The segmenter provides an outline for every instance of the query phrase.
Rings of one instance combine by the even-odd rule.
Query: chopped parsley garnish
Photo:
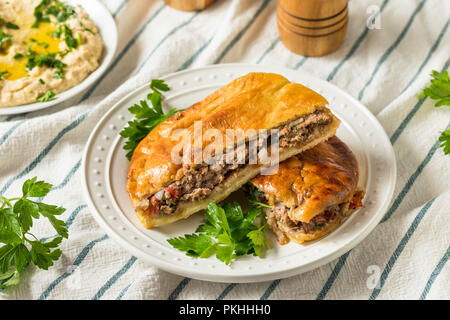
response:
[[[81,46],[82,44],[82,39],[81,32],[80,34],[78,31],[76,40],[77,42],[77,46]]]
[[[5,26],[7,27],[5,28],[17,30],[21,29],[19,27],[19,26],[12,22],[7,22]]]
[[[269,248],[265,233],[267,225],[262,218],[260,224],[255,224],[254,221],[262,213],[260,208],[251,207],[245,215],[239,204],[235,202],[218,205],[214,203],[209,203],[205,216],[205,221],[196,230],[194,234],[188,234],[183,237],[176,237],[167,240],[173,247],[185,252],[187,256],[195,257],[206,258],[215,253],[216,258],[228,265],[235,257],[251,254],[262,257],[263,253],[263,248]]]
[[[94,35],[96,35],[96,34],[92,29],[85,27],[84,27],[83,31],[87,31]]]
[[[62,27],[61,25],[58,25],[57,30],[52,33],[52,37],[55,38],[59,39],[61,36],[63,32]]]
[[[77,48],[79,44],[76,39],[73,38],[73,35],[71,29],[66,25],[63,26],[64,30],[64,40],[70,50],[75,49]]]
[[[56,71],[55,72],[53,78],[56,79],[64,79],[64,74],[62,70],[58,70]]]
[[[15,285],[20,282],[20,275],[31,262],[41,269],[47,270],[52,264],[60,258],[62,252],[58,248],[63,238],[68,238],[68,230],[65,222],[56,217],[65,212],[64,208],[35,201],[30,198],[42,198],[51,190],[52,185],[43,181],[37,181],[36,177],[25,182],[22,187],[22,196],[8,199],[0,195],[0,241],[3,245],[0,248],[0,289]],[[46,218],[59,235],[47,242],[37,239],[30,231],[34,221],[42,217]]]
[[[50,22],[50,16],[54,16],[58,22],[64,22],[71,16],[75,13],[75,9],[71,6],[63,3],[58,0],[42,0],[40,4],[34,9],[34,13],[35,21],[32,27],[34,28],[38,28],[41,22]]]
[[[13,58],[17,60],[23,58],[24,56],[24,55],[20,53],[16,53],[18,54],[15,54]]]
[[[0,79],[2,79],[4,75],[8,74],[10,72],[6,71],[2,71],[1,73],[0,71]]]
[[[0,47],[1,47],[9,41],[12,37],[12,36],[5,33],[1,30],[0,31]]]
[[[39,102],[46,102],[54,100],[56,95],[53,91],[50,90],[45,93],[39,96],[37,100]]]
[[[177,110],[172,108],[166,115],[162,108],[162,96],[160,91],[166,91],[170,90],[167,84],[162,80],[153,79],[150,84],[150,88],[152,91],[146,98],[151,102],[152,106],[151,108],[146,100],[141,100],[139,103],[132,106],[128,109],[130,113],[135,115],[136,119],[128,122],[128,126],[121,131],[120,135],[127,140],[123,148],[128,151],[126,156],[130,161],[136,147],[142,139],[146,137],[148,133],[152,131],[157,125],[172,116]]]
[[[20,29],[19,26],[12,22],[11,21],[7,22],[2,18],[0,18],[0,26],[4,26],[9,29],[13,29],[16,30]]]
[[[45,81],[44,80],[40,78],[39,81],[43,86],[45,83]]]
[[[56,74],[57,72],[58,76],[63,77],[63,69],[65,65],[62,61],[58,60],[55,53],[50,54],[46,54],[37,56],[35,52],[30,49],[27,51],[28,61],[26,67],[27,71],[28,71],[32,70],[35,66],[39,67],[44,66],[57,69]]]

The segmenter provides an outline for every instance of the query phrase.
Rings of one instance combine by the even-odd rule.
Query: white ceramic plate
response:
[[[163,77],[172,89],[166,95],[166,107],[185,108],[202,99],[215,90],[237,77],[253,71],[278,73],[295,82],[301,83],[320,93],[328,99],[330,109],[343,121],[337,134],[354,152],[359,162],[361,174],[360,185],[364,187],[367,195],[364,200],[365,207],[357,211],[338,229],[323,239],[307,245],[300,245],[292,242],[284,246],[279,245],[271,238],[272,248],[263,259],[252,256],[241,257],[227,266],[214,257],[204,259],[187,257],[184,253],[173,248],[166,242],[168,238],[194,232],[203,219],[202,214],[197,214],[185,220],[151,230],[142,227],[136,217],[125,189],[126,180],[129,163],[122,148],[124,141],[118,134],[132,117],[127,108],[146,96],[149,92],[148,86],[141,87],[118,102],[100,121],[89,138],[83,159],[83,174],[85,195],[94,216],[103,229],[114,239],[134,255],[170,272],[197,279],[221,282],[251,282],[273,280],[302,273],[329,262],[343,254],[359,243],[378,223],[386,211],[392,197],[396,179],[396,164],[393,149],[382,127],[369,110],[351,96],[329,83],[300,72],[282,68],[257,65],[235,64],[225,64],[184,71]]]
[[[100,32],[104,42],[104,50],[101,63],[98,69],[97,69],[79,84],[63,92],[56,95],[56,99],[48,102],[38,102],[30,104],[4,108],[0,108],[0,115],[9,115],[23,113],[40,110],[63,102],[83,92],[97,81],[100,76],[104,73],[111,63],[117,48],[118,36],[117,28],[113,18],[107,8],[97,0],[64,0],[64,2],[73,6],[81,5],[96,25]]]

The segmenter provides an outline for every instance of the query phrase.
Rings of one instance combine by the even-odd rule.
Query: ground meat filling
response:
[[[242,144],[245,149],[245,164],[240,164],[235,161],[232,165],[221,162],[210,165],[206,164],[186,167],[183,178],[171,184],[150,197],[148,212],[152,214],[169,214],[173,213],[180,202],[189,201],[194,201],[206,198],[212,192],[214,188],[222,183],[229,175],[243,167],[248,161],[249,146]],[[333,119],[332,115],[328,113],[324,110],[320,109],[311,114],[293,121],[279,128],[279,142],[280,150],[300,144],[306,144],[320,133],[327,124],[331,123]],[[238,147],[233,150],[235,159],[238,153]]]
[[[362,207],[362,203],[363,191],[357,191],[353,196],[352,201],[328,207],[324,212],[316,216],[308,223],[300,222],[295,222],[290,219],[288,214],[291,209],[285,206],[283,202],[277,202],[269,208],[265,209],[266,217],[269,226],[276,235],[280,244],[286,244],[290,239],[285,235],[290,232],[303,232],[307,234],[311,234],[323,228],[337,219],[345,218],[348,213],[348,209],[353,210]],[[258,200],[264,203],[269,203],[266,197],[262,193]]]

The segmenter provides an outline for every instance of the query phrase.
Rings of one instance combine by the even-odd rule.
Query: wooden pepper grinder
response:
[[[277,11],[277,22],[280,38],[284,45],[290,50],[295,53],[306,56],[322,56],[337,50],[343,42],[347,30],[348,20],[348,11],[347,0],[278,0]]]
[[[202,10],[209,6],[217,0],[164,0],[165,3],[173,8],[184,11],[197,11]]]

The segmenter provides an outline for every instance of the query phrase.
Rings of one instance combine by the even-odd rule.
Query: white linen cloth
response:
[[[24,180],[35,176],[52,182],[56,187],[48,195],[46,201],[67,207],[63,218],[69,225],[69,239],[62,242],[63,256],[47,272],[30,266],[23,275],[20,285],[3,291],[0,295],[2,299],[283,299],[424,299],[450,298],[450,267],[447,261],[450,255],[450,159],[438,146],[438,137],[450,124],[450,107],[435,108],[431,99],[418,100],[418,94],[429,83],[431,70],[446,70],[450,63],[450,2],[437,0],[361,0],[349,2],[350,17],[347,35],[343,44],[336,52],[320,58],[304,58],[288,51],[279,40],[276,24],[276,0],[218,0],[212,7],[198,13],[181,12],[166,6],[159,0],[102,0],[115,18],[119,31],[119,47],[112,66],[87,94],[75,98],[61,106],[14,117],[0,117],[0,194],[11,196],[18,194]],[[105,235],[91,215],[82,194],[80,160],[89,135],[103,114],[124,95],[150,79],[181,69],[228,62],[262,63],[298,69],[331,82],[362,101],[378,118],[391,138],[397,159],[398,174],[394,198],[386,218],[355,248],[335,261],[309,272],[280,281],[249,284],[212,283],[188,279],[162,271],[134,257]],[[55,233],[47,223],[39,221],[33,229],[34,234],[50,236]],[[381,29],[367,29],[367,21],[376,8],[382,11],[376,21]],[[380,274],[381,280],[378,287],[374,287]]]

